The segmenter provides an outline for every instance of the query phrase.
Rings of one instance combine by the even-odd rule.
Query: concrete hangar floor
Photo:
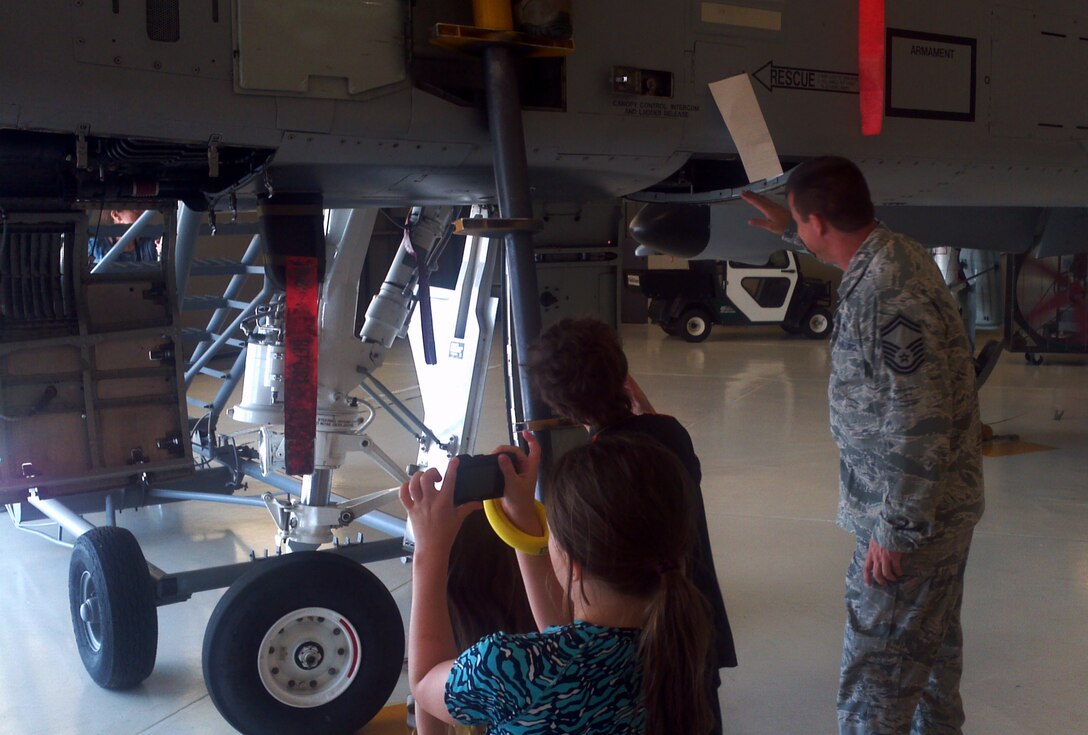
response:
[[[843,621],[842,586],[852,539],[834,526],[837,456],[827,426],[826,382],[829,369],[827,343],[787,337],[778,329],[717,330],[707,342],[691,346],[650,326],[624,326],[623,335],[632,370],[660,411],[676,415],[691,432],[703,464],[706,505],[717,565],[738,645],[740,668],[725,671],[721,692],[728,732],[737,735],[820,735],[834,732],[834,700]],[[1004,355],[981,396],[983,419],[998,432],[1047,449],[985,458],[988,510],[978,530],[968,572],[964,611],[966,661],[963,688],[970,735],[1074,735],[1088,723],[1088,491],[1088,361],[1054,360],[1033,368],[1019,355]],[[159,655],[154,673],[134,691],[112,692],[98,688],[82,669],[69,621],[66,585],[69,550],[23,533],[0,521],[0,650],[0,732],[14,735],[232,733],[213,707],[202,680],[200,659],[205,623],[222,592],[199,593],[189,602],[159,608]],[[173,571],[240,560],[271,545],[274,529],[265,513],[250,508],[192,503],[122,513],[120,523],[134,531],[150,561]],[[480,452],[504,438],[498,354],[493,357]],[[385,476],[356,457],[336,476],[335,492],[353,497],[386,484]],[[394,560],[371,565],[406,613],[409,599],[409,568]],[[415,378],[406,352],[392,352],[381,379],[394,389],[410,389]],[[396,426],[375,438],[404,464],[414,449]],[[403,703],[407,688],[402,680],[391,701]],[[1008,440],[996,449],[1027,449]]]

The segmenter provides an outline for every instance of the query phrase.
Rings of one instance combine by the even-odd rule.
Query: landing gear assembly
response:
[[[220,601],[208,622],[203,647],[203,672],[212,701],[226,720],[243,733],[276,733],[304,735],[318,731],[333,734],[354,732],[371,719],[386,703],[400,676],[404,653],[404,631],[399,610],[387,588],[370,571],[348,559],[318,552],[296,552],[258,565],[234,583]]]
[[[534,229],[514,47],[551,56],[568,53],[573,44],[493,30],[466,42],[455,32],[445,40],[471,54],[482,50],[489,125],[494,143],[496,205],[454,222],[462,206],[413,207],[389,271],[359,330],[355,321],[361,276],[378,209],[326,210],[320,192],[275,190],[270,160],[222,184],[214,199],[181,200],[206,205],[213,235],[215,209],[236,208],[238,191],[259,202],[258,228],[232,233],[255,235],[241,262],[195,258],[201,213],[169,195],[116,194],[117,200],[95,199],[99,207],[137,207],[150,211],[123,233],[90,226],[78,203],[57,192],[62,214],[27,209],[5,224],[5,245],[19,262],[52,263],[49,299],[38,298],[38,275],[0,267],[27,303],[0,317],[0,399],[8,420],[0,424],[7,460],[0,468],[0,498],[23,531],[52,520],[74,543],[69,582],[73,626],[83,662],[96,683],[108,688],[134,688],[150,675],[156,661],[157,607],[186,601],[196,592],[228,588],[207,625],[202,666],[211,700],[227,721],[245,733],[354,733],[384,705],[401,674],[404,651],[403,620],[389,592],[362,564],[406,556],[404,520],[381,512],[414,467],[444,467],[452,456],[474,450],[499,299],[492,286],[503,262],[510,354],[523,356],[541,328],[532,237]],[[186,500],[245,505],[270,511],[276,525],[276,556],[170,574],[147,562],[133,534],[116,526],[115,511]],[[424,413],[412,409],[374,374],[398,338],[411,341]],[[331,478],[350,452],[362,452],[390,476],[391,484],[354,500],[336,496]],[[87,263],[88,237],[119,237],[110,252],[118,258],[126,238],[162,236],[161,261]],[[380,448],[366,430],[377,414],[386,413],[407,431],[416,457],[408,470]],[[547,414],[514,360],[510,369],[511,425]],[[468,228],[460,262],[431,287],[426,284],[453,232],[471,219],[484,230]],[[223,295],[189,296],[190,276],[231,276]],[[253,428],[224,436],[216,424],[244,378],[244,390],[232,418]],[[358,522],[390,538],[347,544],[335,533]],[[186,309],[216,310],[205,330],[183,330],[178,313]],[[203,401],[188,393],[198,375],[220,382],[214,398]],[[261,496],[234,494],[249,476],[273,488]],[[105,525],[95,529],[83,515],[105,511]],[[81,451],[47,453],[59,440]],[[212,360],[233,356],[229,369],[214,368]],[[85,166],[95,169],[95,148]]]

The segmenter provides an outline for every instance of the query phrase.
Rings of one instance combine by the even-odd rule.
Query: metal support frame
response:
[[[266,504],[261,498],[249,496],[223,495],[196,491],[175,490],[166,488],[153,488],[148,491],[149,498],[166,500],[187,501],[192,500],[235,505],[243,505],[263,508]]]
[[[360,523],[372,529],[400,540],[405,536],[407,525],[406,520],[382,511],[371,511],[355,519]]]
[[[330,471],[319,472],[301,484],[289,477],[268,475],[260,471],[258,463],[240,458],[232,447],[194,447],[196,454],[221,461],[231,470],[235,479],[243,474],[265,482],[291,495],[299,496],[304,505],[325,507],[332,501],[349,502],[332,496]],[[198,500],[256,507],[265,504],[262,499],[191,489],[139,487],[139,496],[115,495],[115,490],[94,494],[95,500],[83,512],[105,511],[107,524],[115,525],[117,512],[123,508],[171,502]],[[221,329],[226,318],[226,308],[217,309],[209,324],[208,333],[217,335],[214,340],[204,340],[195,351],[196,359],[185,373],[185,386],[190,386],[195,376],[221,351],[241,325],[272,292],[271,284],[266,282],[260,294],[225,328]],[[176,272],[176,299],[180,302],[195,255],[195,241],[199,231],[199,214],[182,205],[178,207],[177,230],[173,250]],[[367,391],[411,433],[442,447],[446,446],[401,400],[371,374],[364,377]],[[29,503],[45,516],[73,535],[78,536],[94,528],[64,501],[35,498]],[[355,519],[369,527],[402,539],[407,525],[402,518],[371,509]],[[234,363],[213,403],[207,406],[214,420],[221,412],[241,379],[245,361],[244,350]],[[407,474],[364,435],[360,435],[360,448],[400,482]],[[351,222],[345,213],[331,222],[330,239],[342,240]],[[155,214],[149,210],[124,234],[131,242]],[[253,262],[260,253],[260,238],[254,236],[243,258],[245,265]],[[224,295],[228,300],[243,286],[244,276],[234,276]],[[466,318],[467,300],[459,305],[459,320]],[[78,496],[79,502],[90,499]]]
[[[196,450],[207,459],[213,459],[250,478],[293,496],[301,496],[301,482],[290,477],[275,473],[267,474],[262,471],[259,462],[240,458],[232,460],[224,456],[229,450],[225,448],[221,448],[214,453],[203,450]],[[371,511],[356,518],[356,522],[382,533],[400,538],[404,536],[406,525],[405,520],[381,511]],[[335,495],[331,495],[330,500],[339,502],[345,500]],[[400,470],[401,482],[407,479],[407,474]],[[261,501],[252,505],[265,506],[265,501]]]
[[[175,269],[177,296],[179,305],[184,304],[188,281],[195,252],[199,231],[199,213],[189,208],[183,202],[179,202],[177,212],[177,225],[175,247]]]
[[[36,488],[29,491],[28,502],[76,538],[92,530],[94,526],[69,509],[59,499],[44,499],[39,497]]]
[[[369,457],[382,469],[386,471],[389,475],[401,483],[406,482],[410,479],[408,474],[385,452],[364,433],[359,435],[359,440],[361,451]]]
[[[463,336],[468,318],[469,295],[474,289],[478,293],[473,318],[487,331],[486,338],[481,338],[481,344],[469,387],[465,423],[461,439],[461,451],[474,451],[479,430],[479,420],[482,412],[484,397],[484,389],[488,371],[488,364],[495,325],[496,313],[488,307],[488,299],[483,296],[492,282],[498,256],[499,248],[493,247],[483,238],[470,238],[466,244],[471,250],[471,256],[465,259],[468,267],[462,277],[466,283],[474,285],[465,286],[458,309],[457,333]],[[479,257],[481,248],[487,248],[483,258]]]
[[[252,561],[171,574],[167,573],[149,562],[149,572],[156,583],[156,603],[161,606],[188,600],[194,593],[227,587],[250,568]],[[401,557],[405,555],[403,544],[404,521],[378,511],[368,511],[357,520],[369,519],[373,527],[394,537],[390,539],[342,545],[323,553],[335,553],[363,563]],[[76,539],[95,527],[58,499],[42,499],[34,488],[29,494],[27,502]],[[147,490],[147,497],[158,501],[181,501],[194,500],[260,507],[267,507],[268,497],[242,497],[201,492],[160,488]],[[366,497],[343,502],[341,510],[365,509],[383,501],[396,489],[389,489]],[[111,516],[112,496],[106,495],[107,517]],[[46,536],[43,532],[20,523],[19,527]],[[62,540],[49,538],[48,540],[70,546]]]
[[[493,161],[500,216],[509,219],[531,219],[532,205],[517,77],[512,50],[505,46],[489,46],[484,50],[485,78],[489,127],[493,143]],[[524,356],[541,331],[537,277],[530,232],[516,232],[506,236],[507,293],[510,299],[512,322],[510,330],[515,355]],[[531,389],[526,371],[516,370],[517,385],[520,392],[525,421],[534,421],[544,416],[545,408]]]
[[[227,587],[257,564],[261,564],[274,557],[254,558],[250,561],[171,574],[156,570],[152,572],[156,588],[156,605],[161,606],[187,601],[194,593]],[[362,564],[403,557],[405,553],[401,538],[345,545],[323,552],[343,556]]]
[[[106,522],[108,526],[113,527],[117,526],[116,519],[116,513],[113,500],[113,495],[108,493],[105,497],[105,508]]]
[[[426,441],[445,448],[445,444],[390,390],[374,376],[360,369],[364,374],[359,387],[373,400],[421,443]]]

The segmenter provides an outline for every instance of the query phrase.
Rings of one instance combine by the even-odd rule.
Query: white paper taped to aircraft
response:
[[[749,75],[745,73],[710,83],[709,88],[736,146],[749,180],[753,182],[780,176],[783,172],[773,141],[753,89]]]

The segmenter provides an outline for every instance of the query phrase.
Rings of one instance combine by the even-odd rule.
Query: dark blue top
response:
[[[136,244],[132,251],[123,251],[113,262],[153,262],[159,260],[154,238],[146,237],[136,238]],[[88,242],[88,253],[91,263],[98,263],[112,247],[117,240],[113,238],[103,237],[96,238],[92,237]]]
[[[693,550],[692,582],[703,593],[710,605],[715,636],[714,640],[715,658],[718,667],[737,667],[737,659],[735,646],[713,559],[704,503],[701,488],[701,466],[689,434],[676,418],[663,414],[632,415],[621,421],[595,431],[594,436],[609,434],[637,433],[656,440],[673,453],[686,468],[693,482],[691,500],[694,506],[697,536]]]
[[[557,733],[604,735],[642,734],[645,716],[640,704],[640,660],[637,653],[640,629],[608,628],[577,621],[569,625],[550,627],[541,633],[519,634],[495,633],[482,639],[457,657],[446,684],[445,699],[450,716],[463,724],[488,725],[488,735],[553,735]]]

